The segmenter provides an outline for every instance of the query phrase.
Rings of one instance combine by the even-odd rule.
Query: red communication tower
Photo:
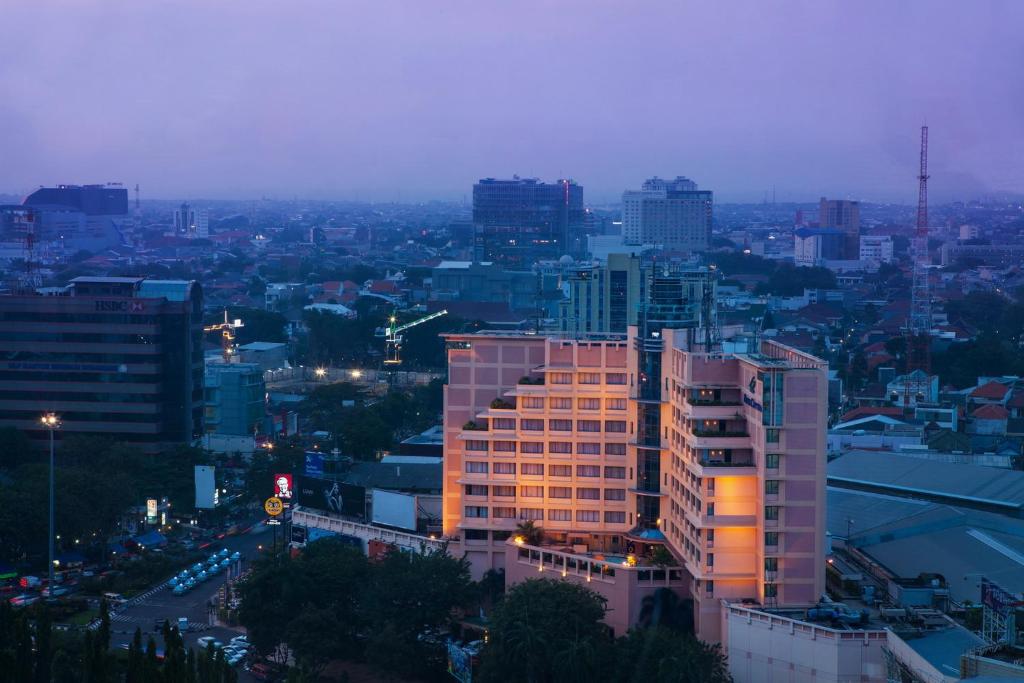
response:
[[[919,181],[919,195],[915,230],[911,245],[912,276],[911,306],[905,330],[906,379],[904,401],[904,409],[909,409],[912,390],[917,402],[924,398],[924,390],[929,386],[931,334],[932,320],[928,274],[930,262],[928,247],[929,228],[928,223],[927,184],[929,177],[927,170],[928,144],[928,126],[921,126]],[[912,381],[910,375],[919,369],[925,376],[918,382]]]

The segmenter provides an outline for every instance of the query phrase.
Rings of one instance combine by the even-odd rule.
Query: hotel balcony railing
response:
[[[740,459],[733,459],[728,461],[717,459],[705,459],[698,459],[698,463],[703,467],[751,467],[755,466],[753,459],[748,459],[744,458]]]
[[[742,405],[742,401],[738,398],[734,399],[729,398],[711,399],[703,399],[691,396],[686,396],[686,402],[695,406],[738,406]]]
[[[693,429],[692,434],[697,437],[710,438],[714,438],[719,437],[723,438],[748,437],[749,433],[745,430],[722,431],[716,430],[711,430]]]

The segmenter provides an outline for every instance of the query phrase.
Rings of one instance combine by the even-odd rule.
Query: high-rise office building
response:
[[[80,277],[71,281],[61,296],[25,295],[0,295],[0,425],[17,427],[42,444],[47,437],[38,420],[43,413],[56,412],[63,422],[57,436],[86,435],[107,437],[155,452],[171,444],[188,443],[203,433],[203,367],[202,290],[196,282],[113,277]]]
[[[769,340],[747,353],[723,353],[706,327],[708,279],[699,275],[652,278],[649,304],[627,334],[583,339],[510,333],[448,335],[449,380],[445,393],[444,531],[467,555],[477,576],[489,569],[504,569],[509,584],[544,575],[584,584],[608,599],[607,622],[619,635],[637,623],[645,606],[667,588],[692,605],[697,634],[705,640],[720,641],[722,599],[772,606],[811,607],[824,589],[824,520],[827,363]],[[517,524],[530,520],[543,529],[543,541],[533,544],[517,534]]]
[[[532,260],[566,254],[578,249],[584,223],[583,188],[572,180],[563,179],[553,183],[545,183],[535,178],[521,178],[517,176],[510,180],[488,178],[480,180],[473,188],[473,212],[475,259],[479,261],[487,260],[515,266],[529,265]]]
[[[709,191],[700,191],[692,180],[680,176],[673,180],[666,180],[655,177],[645,181],[640,191],[627,191],[623,195],[622,233],[625,244],[634,245],[652,244],[670,250],[691,253],[704,251],[710,247],[711,241],[713,194]]]
[[[263,371],[258,363],[231,363],[216,362],[205,365],[205,414],[204,419],[206,432],[234,436],[250,436],[262,430],[266,412],[266,392]]]
[[[123,231],[129,224],[127,189],[121,187],[104,185],[60,185],[52,188],[40,188],[27,196],[21,205],[0,207],[0,239],[9,240],[22,239],[30,221],[35,241],[42,244],[51,242],[61,245],[67,250],[85,250],[94,251],[120,245],[123,241]],[[31,216],[31,221],[24,220],[24,216]]]
[[[184,236],[192,239],[209,237],[209,226],[208,211],[201,209],[197,209],[184,202],[180,207],[174,210],[173,218],[175,234]]]
[[[639,304],[643,297],[644,287],[639,257],[626,254],[609,254],[606,263],[580,266],[568,273],[563,282],[565,297],[559,304],[559,328],[562,333],[575,337],[597,333],[625,333],[628,326],[636,323]]]
[[[835,229],[844,232],[843,253],[841,258],[847,260],[859,260],[860,242],[860,225],[859,202],[848,200],[832,200],[822,197],[819,203],[819,227],[823,229]]]

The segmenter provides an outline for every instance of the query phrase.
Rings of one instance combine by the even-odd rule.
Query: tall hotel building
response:
[[[113,277],[79,277],[52,295],[22,294],[0,296],[0,426],[14,426],[43,444],[48,436],[38,423],[42,414],[55,411],[63,422],[57,438],[73,435],[108,437],[152,452],[176,443],[187,443],[203,434],[202,289],[195,282]]]
[[[476,577],[489,569],[504,569],[509,584],[542,575],[583,583],[608,598],[608,624],[619,634],[646,618],[652,604],[664,599],[666,589],[692,604],[697,634],[709,642],[722,639],[722,603],[748,600],[764,606],[811,606],[824,590],[826,362],[768,340],[748,352],[723,352],[706,325],[708,286],[703,276],[653,277],[640,323],[623,335],[596,335],[575,339],[511,333],[448,334],[449,381],[445,389],[444,533],[470,558]],[[515,530],[527,519],[542,527],[545,539],[533,546]]]

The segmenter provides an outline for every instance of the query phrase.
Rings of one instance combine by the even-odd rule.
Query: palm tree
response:
[[[531,545],[539,545],[543,542],[544,536],[543,529],[535,524],[534,520],[527,520],[522,522],[517,526],[515,535],[522,538],[524,543]]]

